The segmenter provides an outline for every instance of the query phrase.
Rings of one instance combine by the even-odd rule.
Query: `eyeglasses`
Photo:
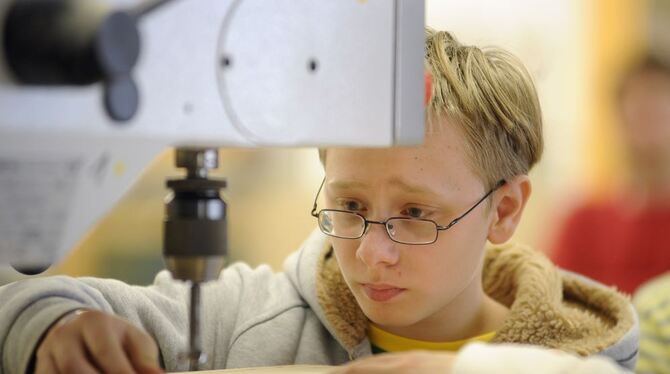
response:
[[[505,184],[504,180],[500,181],[467,211],[453,220],[447,226],[442,226],[431,220],[417,218],[397,217],[391,217],[383,221],[368,220],[359,213],[344,210],[330,209],[323,209],[317,212],[317,200],[325,182],[324,178],[315,198],[311,215],[318,219],[319,228],[324,234],[334,237],[345,239],[358,239],[364,236],[369,229],[371,224],[378,224],[384,226],[389,237],[392,241],[403,244],[418,245],[426,245],[434,243],[437,239],[439,232],[447,230],[455,225],[484,201],[496,190]]]

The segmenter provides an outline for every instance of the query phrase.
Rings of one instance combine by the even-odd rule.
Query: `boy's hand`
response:
[[[455,353],[445,352],[413,351],[398,353],[388,353],[369,357],[352,362],[335,370],[330,374],[383,373],[446,373],[450,372],[456,357]]]
[[[158,348],[152,337],[123,319],[98,311],[80,311],[65,316],[50,328],[37,350],[36,357],[35,373],[163,373],[158,364]]]

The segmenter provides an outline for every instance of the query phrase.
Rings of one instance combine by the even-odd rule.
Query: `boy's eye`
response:
[[[345,203],[345,206],[347,210],[356,210],[360,209],[360,206],[358,202],[354,201],[349,201]]]
[[[343,200],[338,203],[340,209],[346,210],[348,211],[352,211],[356,212],[361,210],[362,208],[361,204],[357,201],[353,200]]]
[[[424,214],[423,210],[419,208],[415,207],[409,207],[400,212],[402,213],[400,214],[408,216],[412,218],[423,218]]]

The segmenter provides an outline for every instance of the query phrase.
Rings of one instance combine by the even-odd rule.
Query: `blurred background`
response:
[[[549,251],[560,224],[576,205],[587,199],[603,197],[616,192],[626,174],[626,162],[616,107],[615,90],[622,74],[633,60],[650,50],[670,56],[670,0],[473,0],[465,1],[427,0],[426,22],[433,28],[453,31],[462,42],[478,45],[497,45],[512,51],[524,61],[536,80],[544,115],[546,148],[541,162],[531,173],[534,191],[515,239],[545,252]],[[257,150],[225,149],[220,151],[220,169],[213,175],[227,179],[229,187],[222,192],[229,206],[230,261],[245,261],[254,266],[265,262],[279,271],[284,258],[298,246],[316,226],[309,212],[323,174],[316,149],[265,149]],[[133,284],[148,284],[163,266],[161,252],[163,202],[166,195],[165,178],[181,174],[173,165],[173,152],[167,149],[155,161],[116,207],[83,238],[65,261],[53,267],[48,273],[117,278]],[[20,277],[13,270],[5,269],[1,271],[9,280]]]

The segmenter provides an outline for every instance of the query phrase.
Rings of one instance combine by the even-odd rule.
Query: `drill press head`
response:
[[[224,258],[227,250],[226,205],[220,195],[220,190],[226,186],[225,180],[208,179],[208,171],[218,166],[218,150],[202,148],[183,148],[176,151],[176,166],[187,170],[185,178],[168,180],[167,185],[173,192],[167,202],[164,229],[163,251],[167,267],[175,279],[191,282],[189,312],[189,334],[188,351],[181,356],[189,362],[189,370],[198,370],[201,365],[207,363],[207,356],[204,352],[201,343],[200,329],[201,319],[200,284],[217,278],[224,265]]]
[[[219,191],[226,186],[225,180],[208,179],[208,171],[218,166],[218,149],[188,148],[176,150],[176,165],[187,170],[186,178],[169,180],[166,185],[174,192],[167,202],[164,229],[163,252],[167,268],[176,279],[198,283],[216,279],[224,264],[224,257],[227,253],[226,204],[221,197]]]

